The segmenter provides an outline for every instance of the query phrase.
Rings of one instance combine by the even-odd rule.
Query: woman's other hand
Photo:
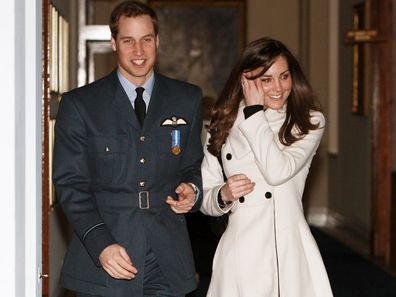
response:
[[[225,184],[221,189],[221,196],[223,201],[225,202],[230,201],[234,201],[252,192],[254,188],[255,184],[255,183],[250,180],[245,174],[237,174],[228,178]]]

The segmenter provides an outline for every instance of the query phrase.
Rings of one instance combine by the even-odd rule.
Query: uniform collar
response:
[[[143,98],[146,104],[148,107],[151,97],[155,80],[155,76],[153,71],[151,75],[141,86],[138,86],[131,82],[121,73],[119,69],[117,69],[117,75],[119,80],[129,99],[133,107],[134,105],[134,101],[136,97],[136,93],[135,89],[138,87],[143,87],[145,90],[143,94]]]

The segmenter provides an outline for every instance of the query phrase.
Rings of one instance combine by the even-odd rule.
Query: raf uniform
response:
[[[202,147],[200,137],[202,124],[201,113],[201,91],[198,87],[155,74],[145,121],[141,128],[125,88],[121,83],[118,72],[114,72],[102,79],[64,94],[57,117],[53,176],[58,198],[75,231],[64,261],[61,280],[64,287],[81,293],[116,297],[143,296],[142,287],[146,256],[149,250],[153,252],[160,268],[174,295],[183,295],[195,288],[195,270],[184,215],[173,212],[165,200],[168,195],[177,196],[174,191],[181,182],[192,183],[201,192],[201,175]],[[116,242],[124,247],[139,271],[133,280],[118,280],[113,278],[102,269],[98,258],[103,249]],[[179,150],[171,150],[175,147],[173,130],[178,130]],[[199,194],[192,210],[198,210],[201,204],[201,198]],[[165,125],[170,119],[173,124]]]

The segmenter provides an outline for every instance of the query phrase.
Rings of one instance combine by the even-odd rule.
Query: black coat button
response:
[[[265,195],[266,198],[269,199],[273,196],[272,195],[270,192],[266,192]]]
[[[233,159],[232,158],[232,155],[229,153],[226,154],[226,159],[229,160]]]
[[[239,198],[239,202],[242,203],[244,203],[245,199],[243,196]]]

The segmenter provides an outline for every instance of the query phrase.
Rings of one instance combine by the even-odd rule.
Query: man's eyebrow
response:
[[[151,34],[147,34],[141,37],[140,39],[142,38],[153,37],[154,39],[155,35],[156,34],[153,34],[149,33]],[[135,39],[134,37],[130,36],[124,36],[120,37],[120,39]]]

